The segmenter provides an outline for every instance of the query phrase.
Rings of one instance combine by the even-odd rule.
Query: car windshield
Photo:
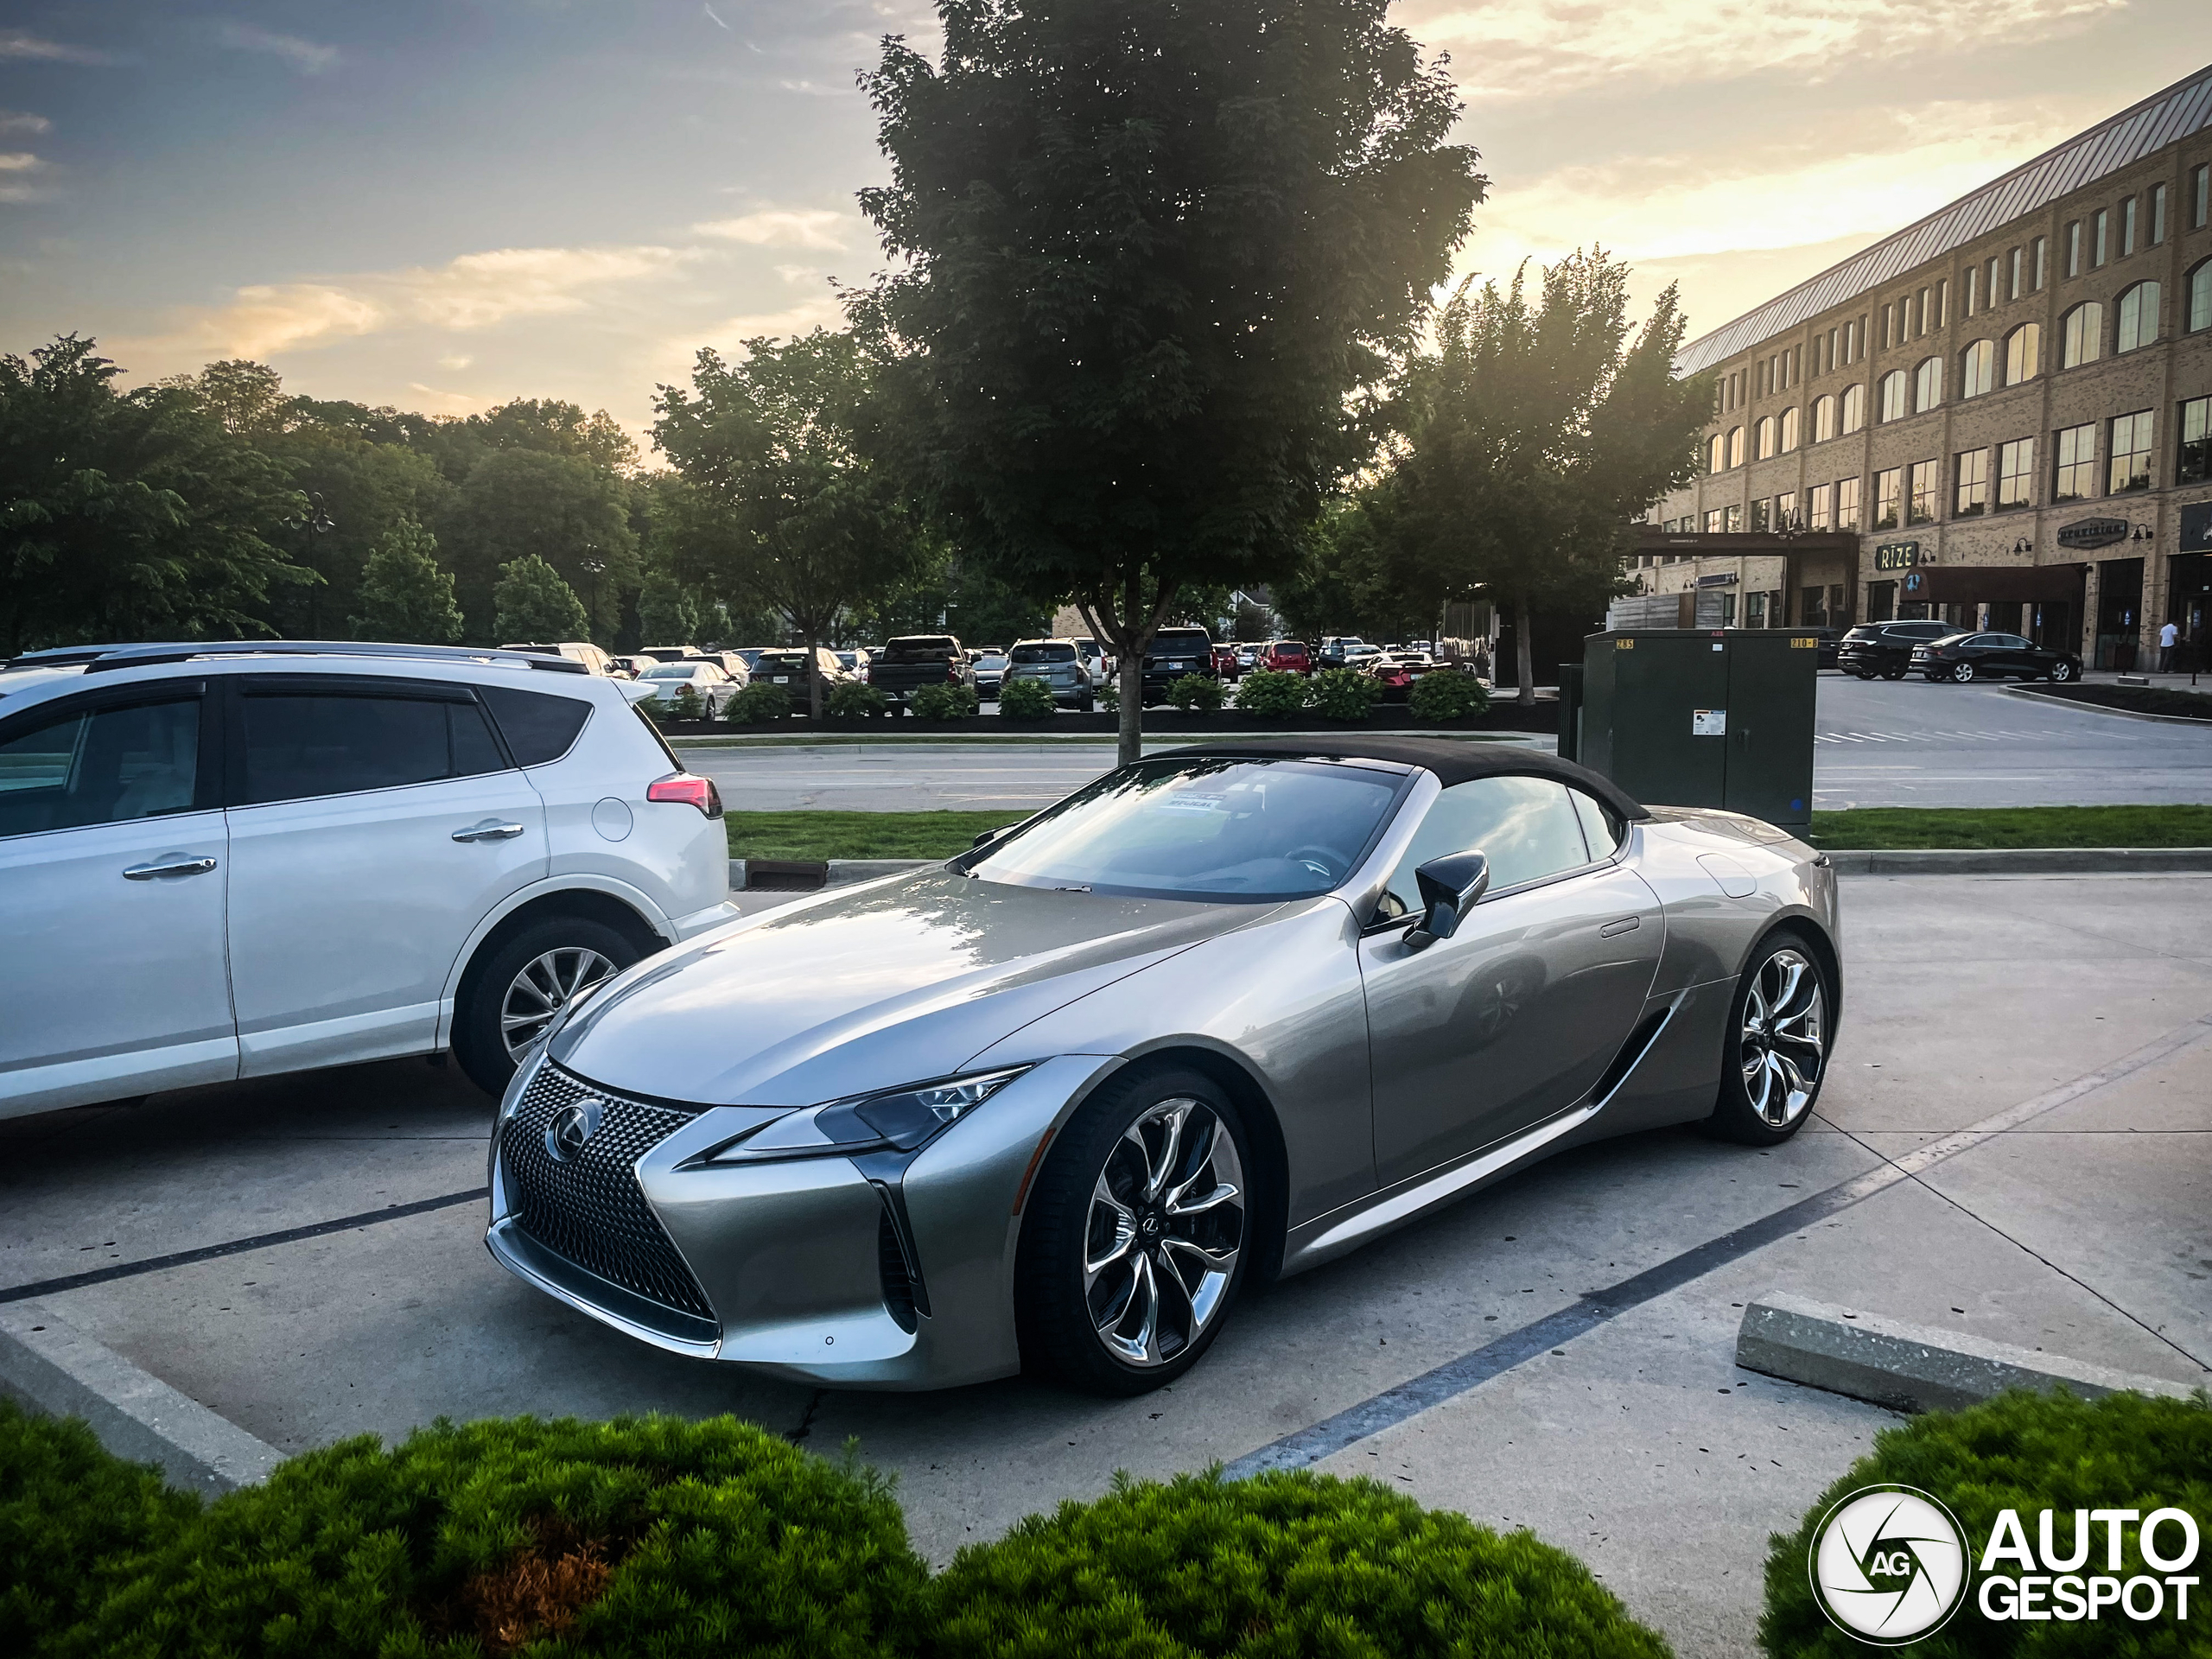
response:
[[[1284,900],[1328,893],[1349,874],[1384,825],[1410,774],[1373,764],[1282,758],[1190,757],[1141,761],[1100,779],[961,866],[972,877],[1014,885],[1161,898],[1238,901]]]
[[[1041,643],[1016,645],[1011,653],[1010,661],[1014,664],[1071,663],[1077,659],[1075,647],[1071,644]]]
[[[881,660],[889,664],[908,664],[949,661],[957,648],[957,642],[950,637],[926,636],[895,639],[889,641],[883,651]]]

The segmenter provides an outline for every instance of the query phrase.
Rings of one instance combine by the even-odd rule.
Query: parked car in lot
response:
[[[670,663],[698,658],[704,654],[697,647],[690,645],[664,645],[642,648],[633,655],[656,662]]]
[[[979,697],[984,700],[995,699],[997,696],[1007,665],[1007,658],[1005,651],[995,648],[984,648],[974,655],[971,664],[975,677],[974,681]]]
[[[1314,664],[1303,640],[1277,639],[1267,643],[1261,658],[1260,666],[1270,671],[1308,674],[1313,671]]]
[[[1249,1285],[1306,1270],[1568,1146],[1695,1119],[1751,1147],[1775,1147],[1802,1127],[1822,1084],[1840,988],[1836,880],[1825,858],[1773,827],[1719,810],[1648,809],[1575,765],[1524,749],[1357,734],[1221,742],[1145,758],[947,862],[772,911],[618,978],[568,1013],[508,1090],[493,1130],[490,1250],[539,1289],[655,1347],[836,1386],[936,1388],[1035,1370],[1106,1394],[1139,1393],[1176,1380],[1204,1355]]]
[[[1953,624],[1925,619],[1884,621],[1855,626],[1844,632],[1838,645],[1836,667],[1847,675],[1864,679],[1902,679],[1910,669],[1912,649],[1959,632]]]
[[[1096,684],[1103,685],[1110,677],[1109,664],[1096,639],[1087,636],[1073,636],[1073,641]]]
[[[2082,660],[2075,654],[2039,646],[2018,635],[1991,632],[1961,632],[1913,648],[1910,667],[1929,680],[1965,683],[1979,678],[2045,679],[2063,683],[2079,677]]]
[[[685,771],[615,683],[563,658],[440,647],[245,642],[86,647],[32,655],[0,674],[0,906],[10,945],[0,966],[0,1117],[219,1081],[451,1049],[471,1077],[493,1094],[568,1001],[647,954],[728,921],[727,843],[714,785]]]
[[[1072,639],[1032,639],[1016,644],[1008,653],[1003,676],[1005,683],[1029,678],[1042,683],[1050,690],[1056,706],[1089,714],[1095,708],[1095,687],[1090,672]]]
[[[702,656],[672,662],[657,662],[641,672],[635,683],[641,690],[637,706],[666,717],[672,710],[686,686],[696,695],[707,718],[719,719],[741,687],[716,659]]]
[[[735,656],[744,662],[749,676],[761,654],[770,647],[736,647],[729,649],[726,654]]]
[[[795,702],[803,707],[810,702],[809,659],[806,647],[764,648],[758,653],[753,666],[753,683],[784,686]],[[836,686],[856,680],[829,647],[814,647],[813,665],[821,680],[824,698]]]
[[[1166,689],[1174,680],[1192,674],[1212,677],[1212,641],[1204,627],[1178,626],[1158,629],[1142,659],[1140,693],[1147,706],[1165,701]]]
[[[1357,671],[1375,682],[1381,687],[1381,700],[1386,702],[1408,702],[1414,681],[1438,666],[1426,654],[1409,651],[1380,655],[1364,663]]]
[[[1213,666],[1216,676],[1224,681],[1234,682],[1244,671],[1240,660],[1240,652],[1232,644],[1217,643],[1213,648]]]
[[[516,644],[499,646],[500,651],[530,654],[562,656],[582,664],[588,672],[605,676],[615,673],[614,659],[594,644],[588,641],[570,641],[550,644]]]
[[[893,704],[910,704],[914,693],[924,686],[932,684],[975,685],[976,674],[958,638],[942,634],[910,636],[891,639],[871,663],[869,682]]]
[[[872,653],[863,646],[836,650],[833,652],[842,667],[855,678],[864,682],[868,680]]]

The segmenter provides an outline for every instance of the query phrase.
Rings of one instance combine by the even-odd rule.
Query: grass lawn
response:
[[[969,849],[980,833],[1024,819],[1031,814],[1016,810],[938,810],[900,812],[804,810],[785,811],[730,811],[724,816],[731,856],[784,860],[883,858],[942,859]]]
[[[1831,850],[1883,850],[1932,849],[2212,847],[2212,805],[2113,805],[1982,809],[1879,808],[1814,813],[1809,842]]]

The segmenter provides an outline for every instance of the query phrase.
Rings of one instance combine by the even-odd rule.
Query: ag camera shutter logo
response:
[[[1898,1484],[1863,1488],[1841,1500],[1823,1518],[1813,1536],[1808,1568],[1815,1597],[1829,1620],[1858,1639],[1875,1645],[1899,1647],[1939,1630],[1966,1598],[1967,1559],[1962,1529],[1942,1502],[1918,1490]]]

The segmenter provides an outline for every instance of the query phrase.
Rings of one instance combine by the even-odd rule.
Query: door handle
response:
[[[451,838],[457,842],[471,842],[509,840],[524,834],[524,827],[518,823],[488,821],[472,827],[454,832]]]
[[[213,872],[218,866],[214,857],[200,857],[165,863],[147,863],[127,868],[123,873],[125,880],[147,880],[161,878],[186,876]]]
[[[1640,918],[1632,915],[1605,924],[1599,931],[1600,938],[1611,938],[1637,929],[1640,925]]]

